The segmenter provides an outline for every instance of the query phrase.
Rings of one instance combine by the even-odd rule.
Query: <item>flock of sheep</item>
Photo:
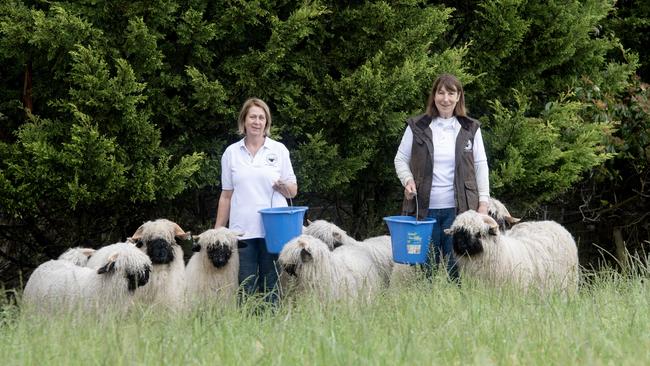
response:
[[[193,238],[192,256],[185,266],[182,249],[176,240],[190,240],[190,235],[173,222],[165,219],[145,222],[126,242],[108,245],[97,250],[82,248],[71,248],[56,259],[42,264],[30,276],[23,293],[24,305],[43,312],[55,312],[79,308],[102,310],[108,308],[127,309],[135,303],[158,305],[178,309],[201,302],[235,304],[239,285],[238,234],[226,228],[210,229]],[[544,293],[555,291],[571,294],[578,290],[579,269],[576,245],[570,233],[560,225],[551,221],[518,222],[498,200],[491,200],[488,217],[471,210],[459,215],[446,233],[453,236],[454,248],[462,278],[474,278],[490,286],[513,285],[525,291],[535,289]],[[415,267],[393,262],[391,237],[385,235],[357,241],[337,226],[324,220],[317,220],[304,227],[303,234],[289,241],[279,254],[279,287],[283,299],[311,293],[324,301],[370,299],[375,294],[416,271]]]

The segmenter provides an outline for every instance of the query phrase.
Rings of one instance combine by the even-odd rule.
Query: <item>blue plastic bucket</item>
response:
[[[416,218],[411,216],[391,216],[383,218],[387,224],[390,232],[391,238],[393,258],[395,262],[403,264],[421,264],[426,262],[429,245],[434,224],[437,223],[435,219],[429,218],[422,220],[416,220]]]
[[[268,252],[276,254],[280,252],[286,243],[298,236],[302,234],[304,215],[308,207],[302,206],[291,206],[287,207],[276,207],[264,209],[257,211],[261,214],[266,235],[265,239]]]

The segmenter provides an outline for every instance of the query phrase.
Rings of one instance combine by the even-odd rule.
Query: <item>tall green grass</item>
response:
[[[49,317],[26,313],[13,304],[4,303],[0,311],[0,363],[7,365],[321,365],[566,365],[650,365],[650,287],[647,274],[621,275],[614,272],[601,272],[592,276],[574,298],[520,293],[511,289],[490,290],[467,281],[460,287],[448,282],[439,273],[432,281],[420,280],[408,285],[386,291],[366,304],[324,304],[314,299],[306,298],[273,310],[251,300],[238,309],[206,307],[180,314],[171,314],[149,308],[138,308],[126,315],[106,313],[95,315],[77,312],[63,316]]]

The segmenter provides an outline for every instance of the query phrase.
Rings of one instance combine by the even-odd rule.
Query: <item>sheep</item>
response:
[[[512,217],[505,205],[498,200],[494,198],[490,197],[488,203],[488,213],[498,224],[501,231],[504,232],[511,227],[520,221],[520,219]]]
[[[136,292],[135,297],[139,301],[146,304],[163,305],[173,309],[180,308],[184,305],[185,279],[185,268],[182,248],[176,243],[176,239],[182,239],[187,240],[192,234],[186,233],[175,223],[166,219],[159,219],[154,221],[148,221],[139,227],[130,239],[128,238],[129,243],[121,243],[113,245],[134,245],[150,257],[153,264],[151,278],[148,284]],[[110,245],[96,251],[87,263],[87,267],[97,269],[112,250],[112,246]]]
[[[197,236],[193,236],[194,242],[191,250],[195,252],[186,266],[186,294],[188,300],[193,301],[217,300],[223,303],[229,303],[236,298],[236,294],[238,287],[239,257],[238,250],[238,236],[244,235],[224,227],[216,229],[210,229]]]
[[[95,253],[95,249],[90,248],[76,247],[69,249],[63,253],[57,258],[60,260],[64,260],[72,263],[79,266],[85,267],[90,257]]]
[[[131,245],[119,247],[108,256],[98,269],[79,266],[67,260],[61,259],[48,261],[40,265],[31,275],[24,289],[23,298],[24,304],[37,310],[48,312],[52,312],[72,310],[80,307],[85,310],[105,310],[109,309],[126,310],[131,304],[134,291],[148,282],[152,264],[150,258]]]
[[[191,240],[191,234],[184,231],[178,224],[166,219],[158,219],[154,221],[148,221],[141,225],[128,240],[150,257],[153,264],[150,282],[136,293],[136,297],[146,303],[165,306],[171,309],[179,309],[184,306],[185,284],[185,268],[183,250],[176,240]]]
[[[290,275],[295,276],[297,281],[296,288],[297,292],[315,294],[321,301],[330,301],[364,299],[369,299],[382,285],[381,276],[374,260],[368,251],[357,245],[345,245],[333,251],[321,240],[310,235],[302,235],[293,239],[287,243],[279,254],[278,263],[283,270]]]
[[[304,234],[313,236],[324,242],[330,250],[336,250],[345,245],[351,245],[358,246],[362,249],[368,252],[378,269],[383,281],[386,285],[389,283],[394,264],[392,256],[391,236],[384,235],[370,238],[360,242],[351,237],[343,230],[336,225],[325,220],[317,220],[313,222],[309,221],[309,225],[303,230]]]
[[[509,283],[524,290],[537,289],[542,293],[558,290],[569,294],[576,293],[579,279],[579,269],[576,243],[570,233],[558,223],[551,221],[541,221],[520,223],[504,233],[499,230],[498,223],[489,216],[471,210],[458,215],[450,228],[445,230],[446,235],[453,235],[453,247],[462,275],[479,279],[496,286]]]

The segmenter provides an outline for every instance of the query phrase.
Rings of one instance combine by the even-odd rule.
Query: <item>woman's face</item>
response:
[[[442,85],[438,90],[435,95],[435,105],[438,111],[440,117],[445,118],[449,118],[453,116],[456,105],[460,99],[460,95],[457,91],[452,89],[448,90]]]
[[[263,109],[257,106],[253,105],[248,110],[245,120],[245,135],[251,137],[264,136],[264,132],[266,124],[266,117],[265,113]]]

